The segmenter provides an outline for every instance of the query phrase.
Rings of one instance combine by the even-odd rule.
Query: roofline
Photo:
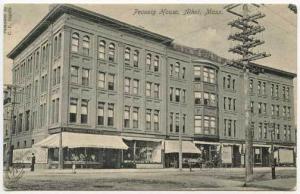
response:
[[[54,6],[42,20],[23,38],[8,54],[7,57],[13,59],[25,49],[26,45],[30,44],[36,37],[46,30],[47,27],[63,14],[66,13],[77,16],[78,15],[84,15],[89,19],[98,22],[100,21],[107,22],[103,25],[108,25],[107,23],[112,24],[117,26],[115,27],[121,27],[120,31],[136,34],[136,35],[146,37],[162,44],[169,45],[174,39],[140,28],[117,20],[103,15],[98,13],[96,13],[80,7],[68,4],[59,4]]]
[[[250,63],[253,65],[263,69],[269,71],[273,73],[277,73],[277,74],[293,78],[297,77],[297,74],[295,73],[290,72],[278,69],[272,67],[266,66],[260,64],[254,63]]]

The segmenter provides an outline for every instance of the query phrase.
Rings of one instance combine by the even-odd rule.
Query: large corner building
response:
[[[178,159],[178,136],[182,133],[183,158],[195,158],[200,157],[207,161],[219,156],[225,166],[240,166],[244,164],[245,142],[244,113],[243,79],[241,71],[232,67],[225,66],[226,60],[204,49],[187,47],[173,43],[172,39],[72,5],[56,5],[7,56],[13,60],[12,72],[14,85],[18,86],[11,130],[12,144],[14,148],[14,162],[20,162],[20,155],[36,150],[37,163],[42,166],[55,167],[60,163],[67,167],[75,160],[79,164],[100,168],[116,168],[129,166],[133,164],[141,168],[154,168],[175,166]],[[270,159],[270,149],[272,142],[275,147],[275,156],[278,162],[284,164],[294,163],[296,134],[293,99],[293,81],[295,74],[256,64],[252,64],[265,70],[258,75],[250,74],[249,86],[251,120],[253,128],[254,154],[254,163],[258,166],[268,166]]]

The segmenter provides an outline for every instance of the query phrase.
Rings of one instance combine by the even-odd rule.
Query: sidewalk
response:
[[[283,191],[296,190],[296,178],[287,178],[285,179],[278,179],[262,181],[258,181],[250,183],[249,183],[247,187],[253,187],[262,189],[279,190]]]

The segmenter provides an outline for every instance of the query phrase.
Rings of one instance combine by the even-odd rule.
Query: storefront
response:
[[[204,163],[205,162],[208,161],[217,162],[217,160],[220,160],[220,150],[221,146],[220,143],[216,142],[198,141],[194,141],[194,143],[201,152],[200,157]]]
[[[275,159],[277,164],[281,166],[294,166],[296,162],[296,158],[295,156],[296,152],[295,151],[295,147],[291,146],[287,146],[275,145],[274,148],[274,159]]]
[[[124,142],[125,142],[128,147],[128,149],[122,151],[122,166],[125,167],[129,168],[133,167],[140,168],[163,168],[162,159],[162,140],[160,139],[143,138],[139,137],[122,137]]]
[[[179,141],[177,140],[165,140],[164,143],[165,163],[165,167],[178,167],[179,163]],[[182,141],[182,156],[183,160],[192,158],[196,159],[200,157],[201,151],[197,148],[193,142],[187,141]]]
[[[59,163],[59,147],[63,148],[63,167],[70,168],[74,162],[78,168],[121,168],[121,156],[122,150],[128,149],[128,146],[125,144],[120,136],[116,136],[93,134],[76,133],[66,132],[54,134],[49,136],[43,140],[37,143],[32,147],[48,148],[48,168],[57,168]]]
[[[223,166],[230,167],[240,167],[242,164],[242,146],[241,144],[227,143],[222,143],[221,150],[221,158]]]
[[[253,144],[253,152],[254,166],[260,166],[265,167],[270,166],[271,148],[271,146],[269,145]]]

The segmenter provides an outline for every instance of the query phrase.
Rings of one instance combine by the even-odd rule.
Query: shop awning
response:
[[[253,144],[253,147],[265,147],[270,148],[271,146],[272,145],[259,144]]]
[[[145,141],[156,142],[160,142],[163,140],[161,139],[150,138],[138,137],[133,137],[123,136],[121,137],[125,140],[133,141],[131,140],[141,141]]]
[[[295,146],[288,146],[278,145],[274,145],[274,147],[281,148],[285,148],[294,149]]]
[[[179,141],[175,140],[166,140],[165,143],[165,153],[178,153],[179,151]],[[182,141],[182,153],[193,153],[200,154],[201,152],[192,142],[188,141]]]
[[[92,148],[118,149],[128,149],[128,146],[125,144],[120,136],[103,135],[95,134],[74,133],[70,132],[63,132],[62,135],[62,147],[75,148],[83,147]],[[34,147],[55,148],[59,148],[60,133],[56,133],[47,137],[47,138],[33,145]]]
[[[194,141],[194,144],[198,144],[207,145],[220,145],[220,143],[218,142],[214,142],[200,141]]]

